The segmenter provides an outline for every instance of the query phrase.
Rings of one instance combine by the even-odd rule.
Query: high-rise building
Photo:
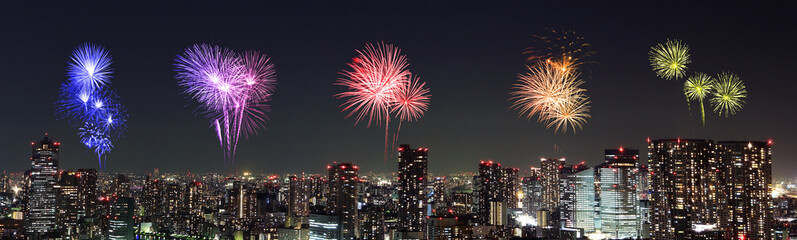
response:
[[[595,229],[595,196],[594,173],[583,162],[579,165],[565,166],[560,170],[560,187],[561,191],[560,198],[560,227],[573,228],[579,228],[586,232],[593,232]]]
[[[522,195],[520,183],[519,168],[514,168],[508,167],[501,170],[501,177],[500,177],[502,185],[501,187],[503,198],[505,199],[507,208],[518,208]]]
[[[49,136],[45,135],[44,139],[38,142],[31,142],[32,148],[30,179],[28,211],[25,217],[26,223],[26,231],[29,238],[34,239],[39,239],[56,230],[56,193],[55,189],[57,178],[59,159],[59,153],[60,143],[52,140]]]
[[[640,213],[638,185],[639,166],[638,168],[639,149],[606,149],[604,162],[596,167],[594,173],[598,184],[597,193],[599,217],[598,218],[600,228],[603,233],[608,234],[613,239],[637,238],[641,237]]]
[[[720,229],[728,232],[728,237],[735,239],[772,239],[773,201],[771,195],[772,176],[771,171],[771,142],[743,141],[722,141],[717,143],[717,156],[724,167],[719,170],[724,187],[723,208],[720,215]]]
[[[565,165],[565,158],[555,159],[541,158],[541,170],[542,202],[542,210],[555,211],[558,207],[560,197],[559,174],[560,169]]]
[[[524,198],[523,202],[524,210],[527,214],[532,215],[536,215],[536,212],[542,209],[542,192],[541,177],[542,173],[540,168],[531,167],[529,177],[524,177],[522,182],[523,194]]]
[[[361,240],[378,240],[383,239],[386,232],[385,217],[385,211],[384,207],[376,205],[367,205],[360,210],[359,213],[361,229]]]
[[[409,145],[403,144],[398,149],[398,231],[404,232],[408,235],[416,234],[424,237],[426,233],[427,204],[426,187],[427,187],[428,149],[424,148],[412,149]]]
[[[648,146],[649,154],[648,158],[650,174],[650,186],[651,190],[650,201],[651,236],[652,240],[689,239],[697,239],[696,232],[710,231],[716,227],[718,222],[719,207],[717,202],[721,187],[717,174],[720,170],[715,154],[714,142],[710,140],[696,139],[665,139],[661,140],[649,141]]]
[[[339,217],[337,226],[339,234],[337,236],[342,240],[349,240],[359,238],[358,229],[357,187],[358,181],[358,167],[350,163],[341,163],[328,166],[329,174],[329,195],[327,199],[327,207],[326,205],[327,214]],[[329,222],[321,219],[320,222]]]
[[[233,214],[237,224],[241,224],[249,220],[255,219],[258,215],[257,198],[257,192],[248,184],[235,179],[228,180],[228,185],[231,181],[231,188],[227,190],[228,201],[225,208],[226,211]]]
[[[197,217],[202,216],[203,212],[203,208],[205,200],[206,194],[206,186],[201,182],[193,181],[188,183],[185,190],[183,207],[187,213],[188,212],[190,216]]]
[[[163,184],[160,180],[148,175],[145,180],[144,185],[142,189],[142,195],[141,202],[144,212],[145,220],[156,222],[160,220],[159,215],[160,217],[163,213],[162,201],[163,197]]]
[[[301,227],[309,215],[309,208],[308,195],[305,189],[306,186],[304,177],[300,178],[296,176],[290,176],[289,179],[288,208],[286,227]]]
[[[523,196],[519,193],[520,188],[518,172],[518,168],[502,168],[500,163],[491,160],[487,161],[481,161],[479,165],[479,174],[476,179],[477,204],[476,219],[480,225],[503,226],[509,225],[508,216],[508,209],[517,207],[518,201],[518,196]],[[501,236],[502,231],[496,231],[497,236]],[[500,226],[498,230],[503,230]]]
[[[71,236],[74,237],[76,233],[80,207],[79,202],[79,186],[78,175],[75,171],[67,170],[60,173],[58,184],[55,186],[57,195],[56,194],[57,209],[56,220],[59,231],[67,236]]]
[[[97,184],[97,173],[96,169],[78,169],[77,172],[79,197],[79,217],[89,216],[93,216],[98,205]]]
[[[131,239],[135,239],[134,224],[135,204],[133,198],[127,197],[116,197],[111,199],[111,209],[109,217],[109,231],[108,233],[109,239],[116,240]]]
[[[126,176],[122,174],[118,174],[114,180],[114,183],[113,194],[118,197],[131,197],[130,188],[130,181]]]

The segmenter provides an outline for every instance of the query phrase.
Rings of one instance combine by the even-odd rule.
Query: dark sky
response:
[[[0,116],[0,161],[3,171],[22,171],[29,168],[30,142],[41,138],[45,131],[62,143],[61,166],[65,168],[98,167],[95,157],[79,143],[76,134],[65,122],[54,118],[54,105],[71,50],[85,41],[101,44],[113,55],[115,72],[112,84],[129,110],[128,131],[107,159],[107,171],[218,171],[223,170],[222,152],[206,118],[196,115],[176,84],[173,60],[184,48],[197,43],[211,43],[237,50],[253,49],[269,54],[277,66],[278,84],[266,130],[240,142],[235,169],[268,172],[322,172],[329,161],[354,161],[364,171],[396,171],[395,159],[383,160],[383,128],[356,125],[339,110],[343,101],[332,96],[345,89],[333,84],[359,47],[380,41],[395,44],[410,58],[410,70],[426,81],[432,92],[431,108],[420,122],[403,124],[399,142],[430,148],[429,172],[474,171],[480,159],[491,159],[516,167],[538,166],[540,156],[555,156],[554,145],[573,163],[583,161],[592,166],[602,161],[603,149],[621,146],[645,150],[645,138],[711,138],[717,140],[774,140],[773,167],[776,176],[791,176],[797,168],[797,137],[794,98],[797,87],[794,71],[797,66],[795,5],[730,6],[725,4],[652,2],[610,5],[602,3],[554,5],[555,1],[405,2],[371,1],[365,2],[335,1],[272,3],[261,1],[259,5],[239,5],[217,0],[212,6],[197,2],[159,1],[153,3],[105,2],[81,6],[62,1],[25,6],[9,5],[12,1],[0,4],[0,100],[3,110]],[[519,118],[507,99],[512,84],[523,69],[525,48],[533,42],[532,34],[543,34],[550,27],[576,30],[594,47],[596,65],[589,66],[585,86],[592,102],[592,118],[579,133],[555,134],[539,123]],[[728,119],[709,114],[705,128],[699,123],[699,112],[689,113],[681,90],[683,82],[658,79],[650,69],[647,57],[649,47],[668,38],[678,38],[690,45],[693,62],[689,70],[714,74],[727,70],[741,75],[750,94],[743,111]]]

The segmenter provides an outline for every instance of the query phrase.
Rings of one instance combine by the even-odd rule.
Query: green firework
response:
[[[745,98],[747,98],[747,93],[745,85],[740,78],[736,74],[724,72],[718,75],[716,83],[714,86],[713,95],[710,100],[714,106],[714,111],[718,113],[721,116],[728,116],[733,115],[737,112],[740,111],[745,103]]]
[[[691,63],[689,52],[689,47],[680,40],[668,40],[663,44],[659,44],[651,48],[649,55],[649,59],[654,72],[656,72],[657,76],[661,77],[667,80],[678,79],[685,76],[685,73],[687,69],[687,64]]]
[[[710,76],[706,74],[702,73],[696,73],[695,75],[688,78],[684,85],[684,93],[688,100],[695,100],[700,103],[700,107],[703,125],[705,126],[705,114],[703,102],[704,99],[711,94],[712,88],[713,90],[715,84],[715,80]]]

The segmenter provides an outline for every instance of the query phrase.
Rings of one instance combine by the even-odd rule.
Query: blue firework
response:
[[[121,138],[126,129],[127,113],[118,96],[109,88],[112,71],[110,67],[112,60],[110,55],[101,46],[86,43],[77,47],[73,52],[67,71],[67,80],[63,83],[59,93],[59,98],[56,104],[56,114],[59,119],[65,120],[77,130],[81,143],[96,153],[101,169],[104,165],[104,156],[112,150],[114,141]]]

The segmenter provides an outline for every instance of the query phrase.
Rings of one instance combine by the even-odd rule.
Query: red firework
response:
[[[380,125],[383,120],[388,124],[390,108],[395,100],[395,96],[402,85],[406,84],[410,72],[407,68],[408,64],[405,56],[400,54],[400,50],[388,44],[381,44],[374,45],[368,44],[364,51],[357,50],[359,56],[347,65],[353,69],[345,70],[341,73],[344,77],[337,80],[336,85],[348,87],[348,91],[335,95],[339,98],[349,98],[342,106],[344,111],[350,111],[346,118],[357,115],[355,124],[367,117],[369,126],[373,123]]]
[[[414,121],[422,117],[424,113],[428,108],[430,100],[429,89],[425,87],[425,82],[420,82],[418,77],[414,77],[399,88],[395,96],[395,103],[391,111],[396,114],[400,121]]]
[[[419,82],[417,77],[413,78],[407,68],[408,64],[406,56],[402,55],[399,49],[389,44],[380,43],[375,45],[367,44],[364,50],[357,50],[358,56],[353,59],[351,63],[346,64],[352,69],[341,72],[343,76],[334,84],[347,87],[347,91],[337,94],[337,98],[348,98],[341,106],[343,112],[348,112],[347,118],[356,115],[356,124],[367,117],[369,128],[372,123],[380,126],[383,120],[385,124],[385,152],[387,156],[387,147],[388,131],[391,114],[395,114],[399,121],[414,121],[420,118],[428,108],[430,98],[429,89],[425,88],[425,83]]]

